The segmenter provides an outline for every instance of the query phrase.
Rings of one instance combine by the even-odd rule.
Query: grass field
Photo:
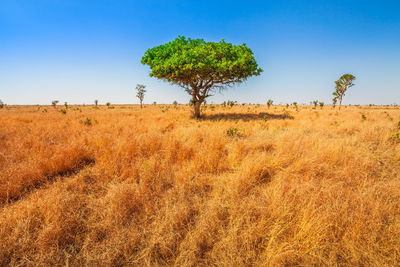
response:
[[[191,106],[156,105],[143,108],[136,106],[95,107],[91,106],[70,106],[65,114],[50,106],[9,106],[0,110],[0,265],[91,265],[137,265],[142,266],[175,265],[190,266],[201,265],[236,266],[262,265],[281,266],[293,265],[390,266],[400,265],[400,109],[395,107],[344,107],[340,110],[327,106],[322,109],[302,105],[297,112],[293,107],[273,106],[269,109],[263,106],[206,107],[204,119],[190,119]]]

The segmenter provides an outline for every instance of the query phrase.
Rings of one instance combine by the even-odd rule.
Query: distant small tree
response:
[[[157,104],[156,100],[155,102],[154,100],[153,105],[156,106]]]
[[[96,108],[98,105],[98,100],[96,100],[94,101]]]
[[[316,100],[312,102],[314,106],[314,108],[316,108],[318,104],[318,100]]]
[[[236,103],[237,105],[237,101],[232,101],[228,100],[227,103],[227,105],[231,107],[232,108]]]
[[[58,100],[54,100],[53,99],[52,104],[55,109],[56,107],[59,102]]]
[[[146,86],[141,84],[137,84],[135,89],[136,89],[137,92],[136,97],[139,98],[140,102],[141,109],[143,106],[143,104],[142,104],[146,90],[145,91]]]
[[[227,104],[225,100],[222,104],[225,108]]]
[[[324,102],[319,102],[319,105],[321,109],[324,107]]]
[[[178,105],[178,103],[175,99],[175,101],[173,101],[173,105],[176,106]]]
[[[336,81],[335,82],[336,86],[335,87],[335,91],[333,94],[334,98],[333,99],[333,105],[335,106],[339,100],[339,110],[340,108],[342,103],[342,99],[346,92],[348,88],[354,86],[353,81],[357,78],[351,74],[344,74]]]
[[[269,99],[267,102],[268,110],[273,103],[273,100]]]
[[[297,102],[293,102],[293,106],[294,106],[297,111],[298,109]]]
[[[108,108],[110,107],[111,103],[109,102],[107,102],[106,105]]]
[[[68,103],[66,102],[64,102],[64,105],[67,110],[68,108]]]
[[[0,102],[0,108],[4,108],[4,103],[1,99]]]

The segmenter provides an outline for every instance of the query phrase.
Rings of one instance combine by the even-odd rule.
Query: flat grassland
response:
[[[400,265],[400,109],[396,107],[344,107],[340,110],[327,106],[322,109],[302,105],[297,112],[293,107],[273,106],[269,109],[265,106],[207,106],[204,119],[190,119],[190,106],[157,105],[153,106],[118,106],[112,107],[70,106],[64,115],[61,111],[64,107],[10,106],[0,110],[0,265],[114,265],[137,265],[142,266],[175,265],[191,266],[198,265],[237,266],[250,265],[349,265]]]

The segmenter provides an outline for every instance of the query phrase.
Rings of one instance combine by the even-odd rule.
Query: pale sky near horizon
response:
[[[180,88],[148,76],[149,68],[141,64],[140,60],[146,49],[171,41],[179,35],[213,41],[224,39],[235,44],[246,43],[253,51],[257,61],[264,72],[259,77],[251,77],[247,82],[209,98],[208,102],[220,103],[228,99],[240,102],[264,104],[270,97],[276,103],[308,103],[314,99],[330,104],[335,80],[345,73],[351,73],[358,78],[343,100],[344,104],[400,104],[400,1],[308,0],[272,1],[117,1],[105,0],[91,1],[29,0],[1,0],[0,5],[0,99],[9,104],[50,104],[52,100],[74,104],[91,104],[96,98],[101,103],[110,102],[114,104],[138,104],[134,89],[137,83],[148,85],[144,103],[172,103],[175,99],[180,103],[188,103],[190,97]]]

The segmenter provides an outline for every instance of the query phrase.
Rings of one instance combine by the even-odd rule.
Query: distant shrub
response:
[[[285,118],[286,117],[288,117],[286,118],[291,117],[291,115],[289,111],[286,110],[285,109],[283,114]]]
[[[95,123],[97,123],[97,120],[92,120],[92,119],[87,117],[85,120],[80,120],[79,123],[82,124],[83,124],[87,126],[91,126]]]
[[[43,113],[47,113],[48,112],[47,109],[45,109],[41,112]]]
[[[60,112],[65,115],[67,112],[67,110],[65,109],[61,109]]]
[[[52,105],[55,109],[56,107],[56,105],[60,102],[58,100],[54,100],[52,101]]]
[[[232,108],[236,103],[237,105],[237,101],[232,101],[228,100],[227,105],[231,107]]]
[[[268,115],[264,115],[263,118],[264,122],[268,121],[269,117]]]
[[[213,105],[211,105],[210,108],[213,112],[215,110],[215,106]]]
[[[226,135],[230,137],[240,136],[240,132],[238,128],[232,127],[228,129],[227,128]]]
[[[319,105],[321,109],[324,107],[324,102],[319,102]]]
[[[4,103],[1,99],[0,101],[0,108],[3,108],[4,107]]]
[[[361,118],[364,122],[367,118],[365,114],[361,114]]]

